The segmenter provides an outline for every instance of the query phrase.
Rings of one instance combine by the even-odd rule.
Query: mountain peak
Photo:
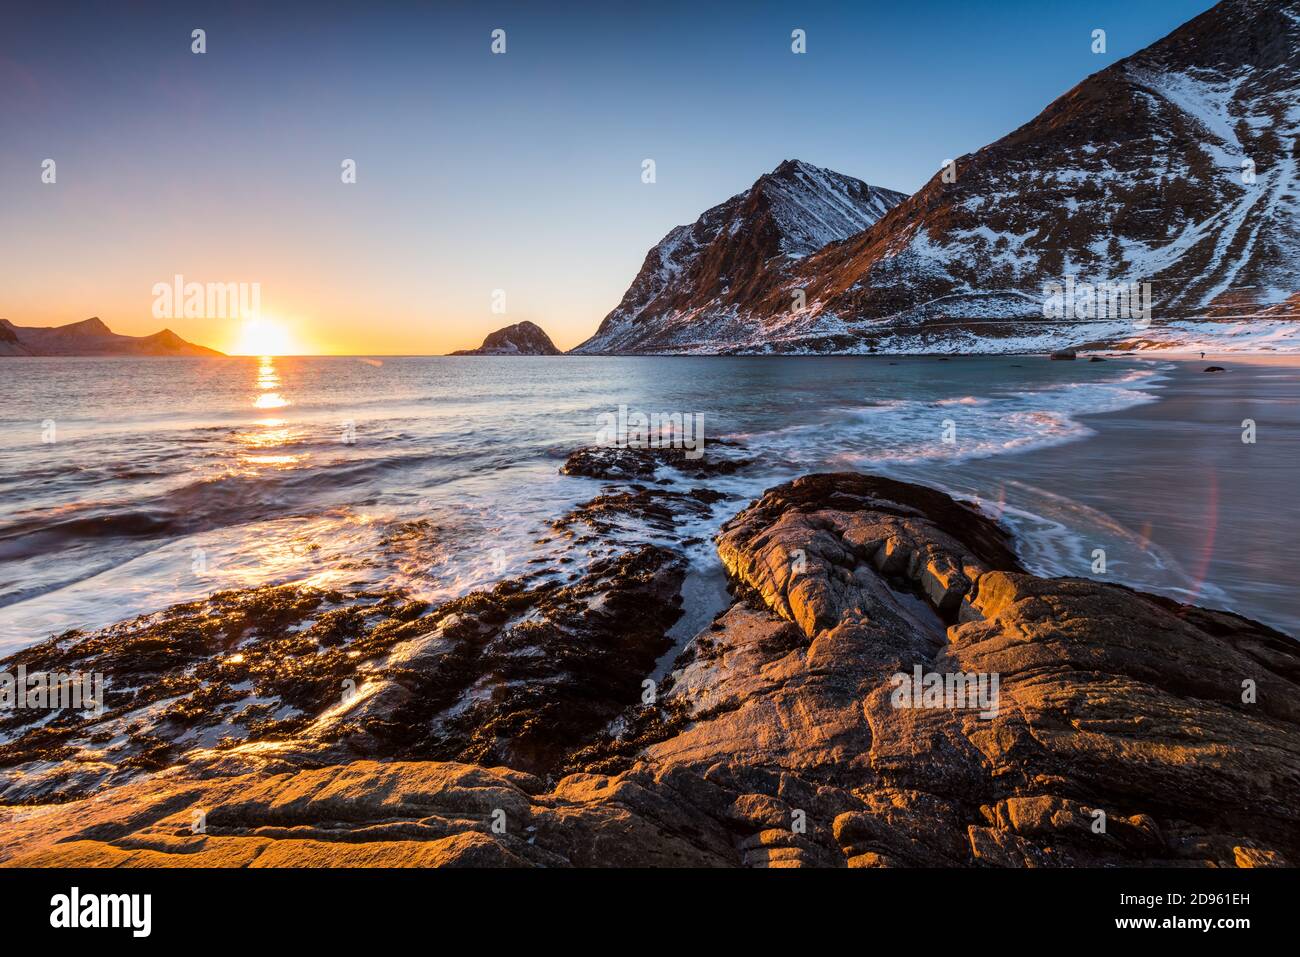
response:
[[[821,169],[796,158],[794,159],[787,159],[783,161],[768,174],[772,176],[789,176],[799,172],[816,171]]]
[[[773,172],[760,177],[750,192],[762,194],[768,201],[767,211],[780,235],[778,252],[791,257],[804,257],[830,244],[858,234],[875,223],[898,202],[907,197],[903,194],[874,187],[858,179],[796,159],[783,161]]]
[[[111,330],[96,316],[87,319],[57,327],[59,331],[77,335],[98,335],[103,336],[112,335]]]
[[[832,243],[844,240],[870,227],[906,196],[797,159],[787,159],[770,172],[762,174],[749,189],[704,212],[695,223],[674,228],[648,253],[642,267],[618,307],[606,316],[595,336],[576,348],[575,352],[648,351],[677,336],[698,334],[687,328],[691,318],[705,311],[724,313],[776,287],[791,264]],[[681,327],[669,334],[662,324]]]

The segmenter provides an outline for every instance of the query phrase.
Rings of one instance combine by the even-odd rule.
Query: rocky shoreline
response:
[[[724,445],[702,460],[639,450],[579,450],[564,470],[610,483],[553,525],[556,558],[536,572],[434,607],[396,594],[347,595],[295,586],[226,592],[88,634],[62,634],[0,662],[0,672],[102,672],[108,679],[104,713],[7,711],[0,720],[0,862],[13,866],[1095,866],[1099,865],[1254,866],[1300,862],[1300,653],[1293,639],[1238,615],[1201,609],[1094,580],[1038,577],[1023,571],[1003,530],[972,508],[926,487],[856,473],[814,474],[773,488],[747,507],[698,482],[747,467],[744,448]],[[683,614],[684,545],[708,508],[740,509],[716,538],[730,584],[730,604],[679,652],[670,633]],[[915,675],[940,695],[900,701],[901,676]],[[612,526],[647,530],[612,546]],[[977,681],[995,700],[960,698]],[[655,662],[676,654],[659,682]]]

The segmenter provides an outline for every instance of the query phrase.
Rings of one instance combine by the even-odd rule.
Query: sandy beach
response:
[[[1161,353],[1150,361],[1163,369],[1156,402],[1080,417],[1097,435],[1079,441],[1037,449],[1009,459],[983,459],[929,472],[946,486],[962,491],[1005,482],[1009,500],[1033,499],[1036,513],[1082,528],[1096,528],[1095,540],[1078,541],[1077,574],[1133,584],[1192,603],[1234,610],[1270,624],[1294,636],[1300,635],[1300,603],[1293,585],[1300,562],[1300,545],[1284,517],[1292,506],[1300,453],[1300,405],[1295,398],[1300,380],[1300,357],[1279,355],[1190,356]],[[1106,548],[1109,575],[1094,574],[1091,566],[1093,547]],[[1185,584],[1178,588],[1155,580],[1170,577],[1171,563]],[[1243,442],[1244,421],[1255,422],[1255,442]],[[1022,559],[1035,563],[1034,542],[1024,540]],[[1204,372],[1210,366],[1222,366],[1223,372]],[[996,500],[985,504],[998,512]]]

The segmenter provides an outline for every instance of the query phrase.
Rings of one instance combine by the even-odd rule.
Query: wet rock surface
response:
[[[716,544],[732,583],[733,603],[688,643],[659,682],[648,680],[680,610],[683,559],[670,548],[646,543],[591,562],[574,581],[513,581],[432,609],[385,595],[339,606],[340,596],[296,590],[221,596],[93,636],[66,636],[24,652],[29,667],[81,667],[96,656],[134,670],[135,686],[118,686],[105,719],[125,723],[111,742],[152,756],[153,766],[124,769],[117,754],[83,755],[94,730],[65,715],[19,733],[7,724],[0,779],[8,797],[0,860],[16,865],[809,866],[1276,865],[1300,861],[1300,655],[1292,639],[1239,616],[1196,608],[1095,580],[1042,578],[1024,572],[999,526],[967,506],[921,486],[850,473],[808,476],[771,490],[724,525]],[[175,755],[184,721],[207,730],[231,695],[275,698],[277,729]],[[998,676],[996,704],[942,697],[899,702],[897,675]],[[628,487],[603,491],[621,504],[588,505],[597,522],[607,509],[669,510],[668,521],[690,527],[691,494],[665,499]],[[361,676],[354,699],[339,704],[336,683],[345,672]],[[167,722],[138,717],[142,708],[171,710]],[[218,681],[233,654],[241,669]]]
[[[573,584],[512,580],[432,609],[420,602],[362,597],[342,606],[343,595],[292,586],[222,593],[86,636],[70,635],[29,648],[4,664],[8,672],[107,675],[103,709],[24,709],[5,712],[0,759],[0,798],[12,803],[65,800],[183,760],[203,762],[244,749],[263,754],[287,754],[298,764],[367,757],[420,757],[508,763],[523,770],[544,771],[595,734],[640,694],[642,678],[671,644],[665,633],[679,616],[684,559],[665,548],[646,544],[613,557],[594,559]]]
[[[237,765],[249,752],[300,768],[360,758],[417,758],[502,763],[527,771],[550,772],[604,734],[605,726],[642,695],[641,683],[674,644],[668,633],[681,614],[681,589],[688,565],[682,550],[725,493],[685,484],[678,450],[649,450],[664,486],[612,482],[556,520],[540,542],[551,550],[531,571],[436,606],[404,594],[346,593],[295,585],[224,591],[90,633],[70,632],[24,650],[0,665],[2,673],[105,676],[103,708],[17,709],[0,712],[0,805],[69,801],[175,765]],[[436,538],[439,530],[417,521],[397,528],[390,537]]]
[[[561,468],[563,474],[615,480],[655,480],[661,469],[669,467],[686,476],[694,478],[735,474],[753,461],[745,457],[740,444],[725,440],[709,440],[703,449],[664,447],[593,446],[578,450],[571,454]]]

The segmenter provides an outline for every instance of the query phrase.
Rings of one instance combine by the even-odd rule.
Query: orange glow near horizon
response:
[[[0,307],[0,315],[20,326],[55,327],[97,316],[115,333],[132,336],[152,336],[165,327],[188,342],[237,357],[286,356],[442,356],[454,350],[477,348],[489,333],[510,324],[526,320],[535,322],[551,335],[551,323],[537,313],[479,316],[457,311],[454,315],[410,317],[387,313],[382,320],[358,320],[353,312],[331,306],[294,302],[272,310],[264,308],[259,316],[249,319],[216,318],[168,319],[124,315],[123,311],[75,307],[47,316],[24,310],[21,322]],[[594,323],[567,337],[550,336],[563,350],[584,340],[596,328]]]

